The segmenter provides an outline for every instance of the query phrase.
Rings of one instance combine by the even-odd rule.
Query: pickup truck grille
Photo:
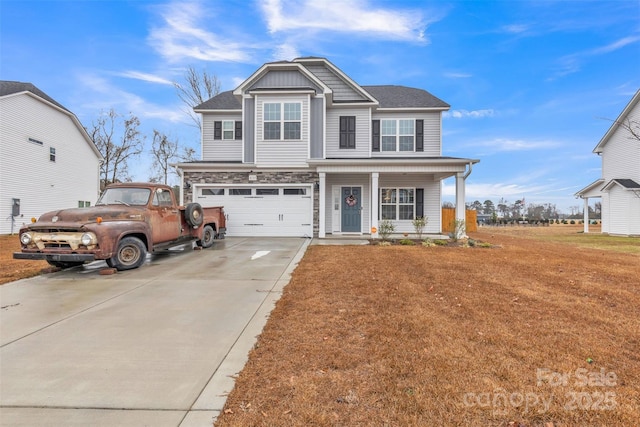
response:
[[[44,247],[47,249],[71,249],[71,247],[69,243],[65,242],[53,242],[43,241]]]

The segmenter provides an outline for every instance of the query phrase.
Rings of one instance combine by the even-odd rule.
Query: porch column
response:
[[[378,227],[379,209],[379,173],[374,171],[371,175],[371,214],[370,218],[371,228],[371,237],[376,238],[379,236],[377,231]],[[375,234],[373,231],[374,227],[376,230]]]
[[[326,188],[326,173],[320,171],[319,176],[319,221],[318,238],[325,238],[325,216],[326,194],[325,196]]]
[[[457,221],[466,221],[465,191],[465,179],[463,171],[456,174],[455,182],[456,180],[456,198],[455,217]],[[462,237],[466,235],[466,222],[465,225],[460,231],[461,235],[456,237]]]
[[[589,233],[589,214],[588,203],[589,199],[588,197],[584,197],[584,206],[583,219],[584,225],[583,223],[584,228],[583,229],[584,233]]]

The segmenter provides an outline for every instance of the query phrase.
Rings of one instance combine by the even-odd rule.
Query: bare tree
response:
[[[200,74],[193,66],[189,66],[184,76],[184,84],[174,82],[173,84],[176,89],[178,96],[187,107],[185,111],[191,118],[199,129],[201,129],[201,123],[200,116],[193,111],[193,108],[220,93],[220,83],[216,75],[211,75],[204,69]]]
[[[156,174],[151,180],[160,182],[167,184],[170,171],[170,163],[178,159],[178,140],[172,141],[164,134],[154,129],[153,134],[153,138],[151,150],[152,157],[154,161],[153,169]]]
[[[129,160],[136,158],[142,151],[144,137],[139,133],[140,120],[131,113],[128,118],[122,118],[122,122],[118,119],[122,117],[111,108],[107,113],[103,112],[96,120],[92,122],[92,127],[88,132],[104,159],[100,169],[100,177],[101,191],[110,183],[129,180],[128,165]]]
[[[630,133],[629,139],[633,139],[640,142],[640,122],[636,120],[631,120],[627,118],[622,121],[615,121],[619,126],[626,130]]]

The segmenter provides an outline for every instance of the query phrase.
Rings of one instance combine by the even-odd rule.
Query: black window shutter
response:
[[[424,189],[422,188],[417,188],[416,191],[416,217],[424,217]]]
[[[339,130],[340,134],[339,143],[339,147],[342,149],[355,149],[355,116],[340,116],[339,121]]]
[[[218,140],[222,139],[222,122],[220,121],[214,121],[214,140]]]
[[[423,152],[424,150],[424,120],[419,119],[421,120],[416,120],[415,127],[416,150],[418,152]]]
[[[372,151],[377,152],[381,151],[380,150],[380,120],[373,120],[372,123]]]
[[[242,138],[242,121],[235,121],[235,139],[237,140],[241,140]]]

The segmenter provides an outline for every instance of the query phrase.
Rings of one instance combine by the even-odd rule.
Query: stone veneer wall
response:
[[[237,172],[190,172],[184,171],[184,181],[194,184],[246,184],[250,185],[261,184],[282,184],[286,183],[299,184],[314,184],[313,189],[313,231],[314,237],[318,237],[319,223],[319,191],[316,185],[319,179],[317,172],[289,172],[283,171],[271,172],[267,171]],[[184,194],[185,204],[194,200],[193,195],[193,185],[189,188],[184,190]],[[255,175],[258,180],[249,181],[249,175]]]

